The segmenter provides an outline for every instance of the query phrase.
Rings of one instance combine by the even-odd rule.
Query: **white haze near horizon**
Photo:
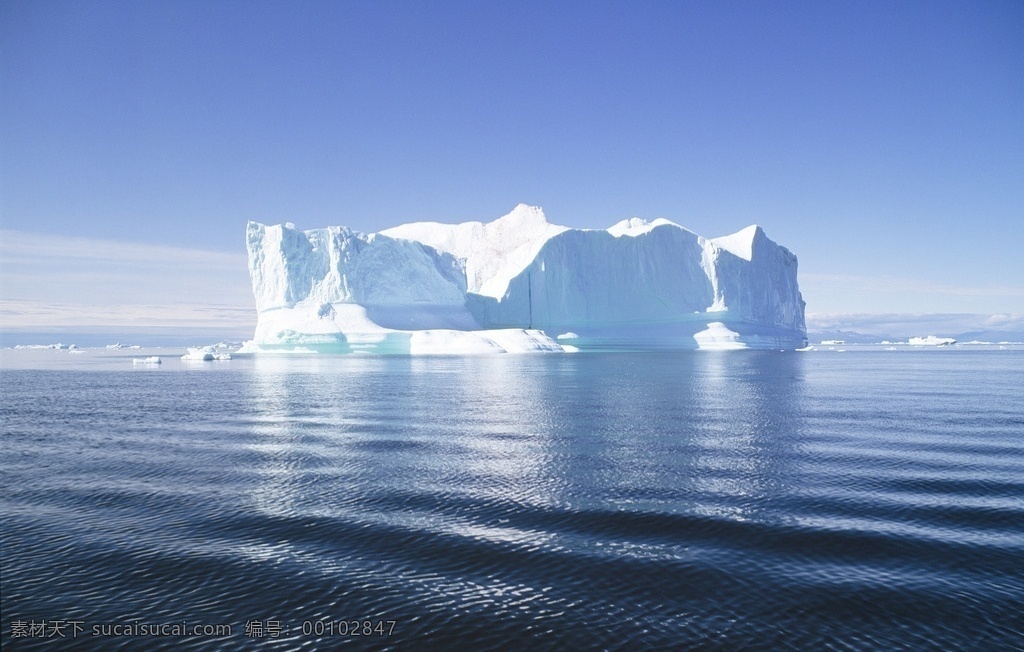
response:
[[[205,331],[249,337],[257,321],[243,244],[236,253],[4,230],[0,230],[0,329],[8,333],[169,332],[174,330]]]
[[[0,229],[0,330],[9,333],[147,332],[164,333],[179,329],[248,338],[257,320],[243,245],[236,253]],[[864,275],[837,275],[802,268],[798,281],[807,304],[808,330],[851,331],[906,337],[927,334],[952,334],[976,330],[1024,331],[1024,285],[958,286],[932,283],[925,279]]]

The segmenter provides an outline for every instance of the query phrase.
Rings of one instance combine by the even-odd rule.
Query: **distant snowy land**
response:
[[[931,335],[939,338],[952,339],[959,343],[1024,343],[1024,315],[1012,313],[1002,313],[991,315],[961,314],[899,314],[807,315],[808,341],[813,344],[839,340],[849,344],[871,344],[906,343],[913,339],[925,338]]]
[[[437,354],[651,349],[801,348],[806,344],[805,306],[797,284],[797,256],[768,238],[761,228],[753,225],[729,236],[707,239],[667,220],[625,220],[606,230],[581,230],[550,224],[540,208],[520,204],[510,213],[491,222],[406,224],[369,235],[338,226],[300,232],[290,224],[270,226],[251,221],[247,227],[248,262],[258,316],[254,337],[243,350],[254,352],[299,352]]]

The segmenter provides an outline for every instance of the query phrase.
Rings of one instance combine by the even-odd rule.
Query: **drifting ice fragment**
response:
[[[231,354],[227,352],[218,352],[216,346],[207,346],[205,347],[188,347],[185,355],[181,356],[181,360],[194,361],[204,361],[227,360],[231,360]]]
[[[945,346],[955,344],[956,340],[952,338],[944,338],[931,335],[924,337],[912,337],[908,340],[908,344],[915,346]]]

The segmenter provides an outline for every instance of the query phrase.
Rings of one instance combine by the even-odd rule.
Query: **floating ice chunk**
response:
[[[931,335],[923,337],[912,337],[908,340],[908,344],[915,346],[945,346],[955,344],[956,340],[952,338],[946,338]]]
[[[210,361],[214,360],[214,355],[212,351],[208,351],[205,347],[189,347],[186,354],[181,356],[181,360],[202,361]]]
[[[162,363],[162,359],[158,356],[152,356],[144,358],[133,358],[133,364],[158,365]]]
[[[231,360],[231,354],[227,352],[218,351],[216,345],[212,346],[196,347],[188,347],[185,355],[181,356],[181,360],[194,361],[208,361]]]
[[[556,339],[558,340],[579,339],[579,335],[576,333],[569,331],[556,336]]]

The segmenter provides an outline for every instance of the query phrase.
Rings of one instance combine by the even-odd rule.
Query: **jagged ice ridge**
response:
[[[790,251],[769,239],[758,225],[727,236],[708,240],[668,220],[627,219],[606,230],[579,230],[548,223],[541,209],[521,204],[510,213],[489,223],[444,224],[429,222],[406,224],[369,235],[338,226],[300,232],[290,224],[269,226],[255,222],[247,224],[247,249],[258,318],[254,337],[244,350],[428,354],[666,348],[798,348],[806,345],[804,305],[797,283],[797,259]]]

